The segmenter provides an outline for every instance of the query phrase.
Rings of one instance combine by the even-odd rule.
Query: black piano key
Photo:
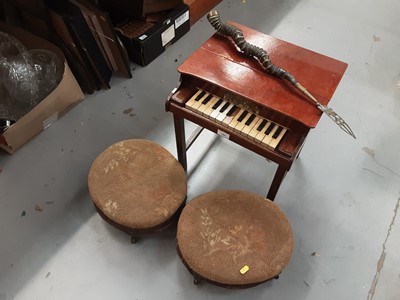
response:
[[[268,122],[268,121],[264,119],[261,123],[257,128],[257,131],[261,131],[265,126]]]
[[[235,105],[228,111],[227,116],[229,117],[233,114],[238,107]]]
[[[195,99],[195,101],[199,101],[206,93],[205,91],[202,91],[200,94],[199,93]]]
[[[279,126],[278,128],[273,135],[272,138],[275,139],[277,138],[283,129],[283,128]]]
[[[266,135],[269,135],[273,128],[274,128],[275,124],[273,123],[271,123],[268,127],[265,132]]]
[[[223,101],[221,98],[212,106],[213,111],[214,110],[220,106]]]
[[[248,126],[252,123],[256,116],[255,114],[252,114],[248,119],[245,124],[247,126]]]
[[[222,107],[220,110],[221,113],[225,111],[228,107],[230,104],[231,103],[226,102]]]
[[[202,102],[203,105],[207,104],[213,97],[212,93],[211,95],[210,93]]]
[[[243,112],[237,120],[238,120],[238,122],[244,121],[242,120],[247,116],[248,112],[246,109],[244,112],[243,110]]]

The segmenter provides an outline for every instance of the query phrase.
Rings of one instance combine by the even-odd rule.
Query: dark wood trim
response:
[[[250,288],[274,279],[279,279],[280,273],[277,275],[268,279],[258,282],[256,282],[248,284],[230,284],[220,283],[216,281],[202,276],[194,271],[184,259],[182,255],[181,251],[179,247],[179,242],[177,239],[176,243],[176,247],[177,253],[181,261],[187,269],[189,272],[194,278],[194,284],[196,285],[202,282],[204,282],[228,289],[235,289],[233,290],[245,289]]]
[[[95,208],[97,212],[102,218],[106,222],[116,228],[126,233],[132,237],[136,239],[146,235],[152,234],[166,229],[177,224],[181,213],[183,209],[186,205],[186,201],[187,197],[185,198],[180,206],[172,216],[162,223],[153,227],[145,228],[131,228],[120,224],[116,221],[110,218],[93,202]]]
[[[184,0],[184,4],[185,2],[188,6],[189,4],[190,16],[190,21],[191,25],[192,25],[197,22],[197,21],[211,10],[218,4],[223,0]]]

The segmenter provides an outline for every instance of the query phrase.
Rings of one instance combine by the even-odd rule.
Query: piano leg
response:
[[[274,199],[283,180],[287,172],[287,170],[283,167],[280,165],[278,165],[278,168],[273,179],[272,183],[268,192],[267,197],[269,200],[274,201]]]
[[[185,134],[184,119],[174,114],[173,113],[175,132],[177,150],[178,160],[186,172],[187,172],[187,166],[186,145]]]
[[[305,139],[307,138],[304,138],[302,142],[301,146],[296,156],[296,161],[298,159],[303,148],[305,143]]]

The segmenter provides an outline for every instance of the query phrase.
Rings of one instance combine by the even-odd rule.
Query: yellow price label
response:
[[[245,274],[249,269],[249,267],[250,266],[246,265],[245,266],[241,268],[240,272],[241,274]]]

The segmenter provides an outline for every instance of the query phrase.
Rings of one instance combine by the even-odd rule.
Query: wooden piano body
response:
[[[231,40],[216,33],[189,57],[178,69],[181,74],[180,84],[171,94],[166,103],[166,110],[173,113],[178,156],[180,163],[187,169],[184,119],[188,120],[221,135],[238,144],[278,164],[278,168],[267,195],[268,199],[273,200],[285,175],[298,155],[304,143],[309,130],[317,125],[322,113],[308,100],[287,83],[266,74],[259,63],[239,52]],[[266,50],[274,64],[289,72],[323,104],[327,106],[347,67],[345,63],[261,33],[236,23],[229,22],[242,30],[247,41]]]

